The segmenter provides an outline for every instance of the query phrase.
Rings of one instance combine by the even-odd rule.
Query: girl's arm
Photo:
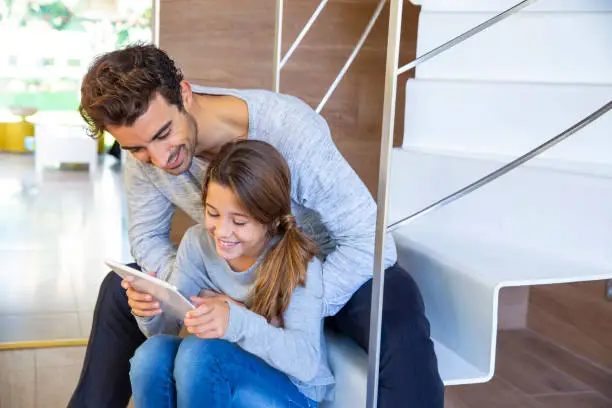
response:
[[[322,317],[323,302],[322,267],[319,260],[313,259],[310,263],[308,269],[306,287],[297,287],[292,296],[290,304],[284,315],[285,328],[278,328],[268,323],[265,318],[249,310],[228,302],[230,310],[229,323],[225,334],[222,338],[237,344],[245,350],[259,357],[277,369],[304,382],[312,380],[317,374],[321,359]]]

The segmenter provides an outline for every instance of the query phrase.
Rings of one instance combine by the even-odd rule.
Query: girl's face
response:
[[[210,235],[214,238],[218,255],[227,261],[233,269],[239,271],[248,269],[254,263],[264,250],[268,240],[267,227],[253,218],[247,213],[236,195],[230,188],[211,181],[208,186],[207,196],[205,206],[205,226]]]

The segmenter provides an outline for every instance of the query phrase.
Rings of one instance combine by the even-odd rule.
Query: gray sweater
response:
[[[288,308],[284,314],[284,328],[278,328],[268,323],[262,316],[229,302],[230,311],[228,328],[223,338],[238,345],[247,351],[257,356],[273,367],[287,374],[294,384],[308,397],[317,401],[331,398],[334,380],[328,364],[323,331],[323,320],[322,316],[323,300],[322,263],[315,257],[308,266],[306,286],[295,289]],[[169,282],[177,287],[182,294],[188,297],[197,295],[203,289],[213,290],[218,293],[223,293],[240,302],[245,302],[253,281],[255,269],[262,260],[263,254],[249,270],[242,272],[234,272],[225,261],[217,255],[214,241],[201,225],[196,225],[187,231],[178,250],[176,271],[169,277]],[[160,333],[177,334],[183,323],[163,313],[153,318],[136,317],[140,327],[147,336]]]
[[[299,226],[314,239],[324,260],[323,265],[324,296],[322,314],[327,316],[336,314],[359,287],[372,277],[376,215],[376,204],[364,184],[336,148],[324,119],[305,103],[294,97],[262,90],[238,90],[200,87],[193,85],[194,93],[232,95],[246,101],[249,113],[249,138],[268,142],[278,149],[288,163],[292,179],[291,191],[292,211]],[[179,207],[198,223],[204,223],[204,212],[201,201],[201,191],[203,176],[207,163],[196,158],[188,171],[178,176],[171,175],[152,165],[139,163],[129,153],[125,167],[125,184],[127,196],[129,238],[133,257],[143,270],[156,272],[160,278],[168,278],[175,266],[176,248],[168,238],[175,205]],[[386,241],[385,266],[390,267],[396,260],[396,251],[393,237],[389,234]]]

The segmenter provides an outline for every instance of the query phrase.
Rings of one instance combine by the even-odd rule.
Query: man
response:
[[[300,227],[316,241],[324,258],[324,304],[328,324],[352,338],[367,351],[375,230],[376,206],[366,187],[335,147],[325,120],[308,106],[296,98],[261,90],[237,90],[197,87],[188,83],[165,52],[151,45],[139,45],[102,55],[93,63],[83,81],[80,112],[94,133],[109,131],[129,154],[125,164],[125,173],[131,252],[139,267],[164,279],[174,267],[176,248],[169,240],[170,224],[176,206],[198,222],[205,222],[201,199],[201,185],[207,161],[224,143],[241,138],[264,140],[277,148],[289,163],[292,180],[292,209]],[[397,265],[393,238],[388,236],[385,260],[386,278],[380,371],[379,408],[443,408],[443,389],[420,294],[413,280]],[[110,273],[101,284],[90,339],[81,377],[69,407],[125,407],[130,396],[129,361],[135,350],[145,339],[138,329],[131,311],[140,316],[152,316],[160,312],[158,302],[130,289],[130,304],[117,274]]]

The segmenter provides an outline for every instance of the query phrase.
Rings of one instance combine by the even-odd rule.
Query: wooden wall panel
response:
[[[526,286],[522,286],[518,287],[508,287],[502,288],[499,295],[498,324],[498,330],[512,330],[525,329],[527,325],[527,315],[529,299],[529,294],[530,288]]]
[[[528,318],[527,323],[528,327],[559,345],[593,362],[612,371],[612,302],[607,301],[604,296],[605,290],[605,281],[600,281],[590,282],[535,286],[530,289]]]

